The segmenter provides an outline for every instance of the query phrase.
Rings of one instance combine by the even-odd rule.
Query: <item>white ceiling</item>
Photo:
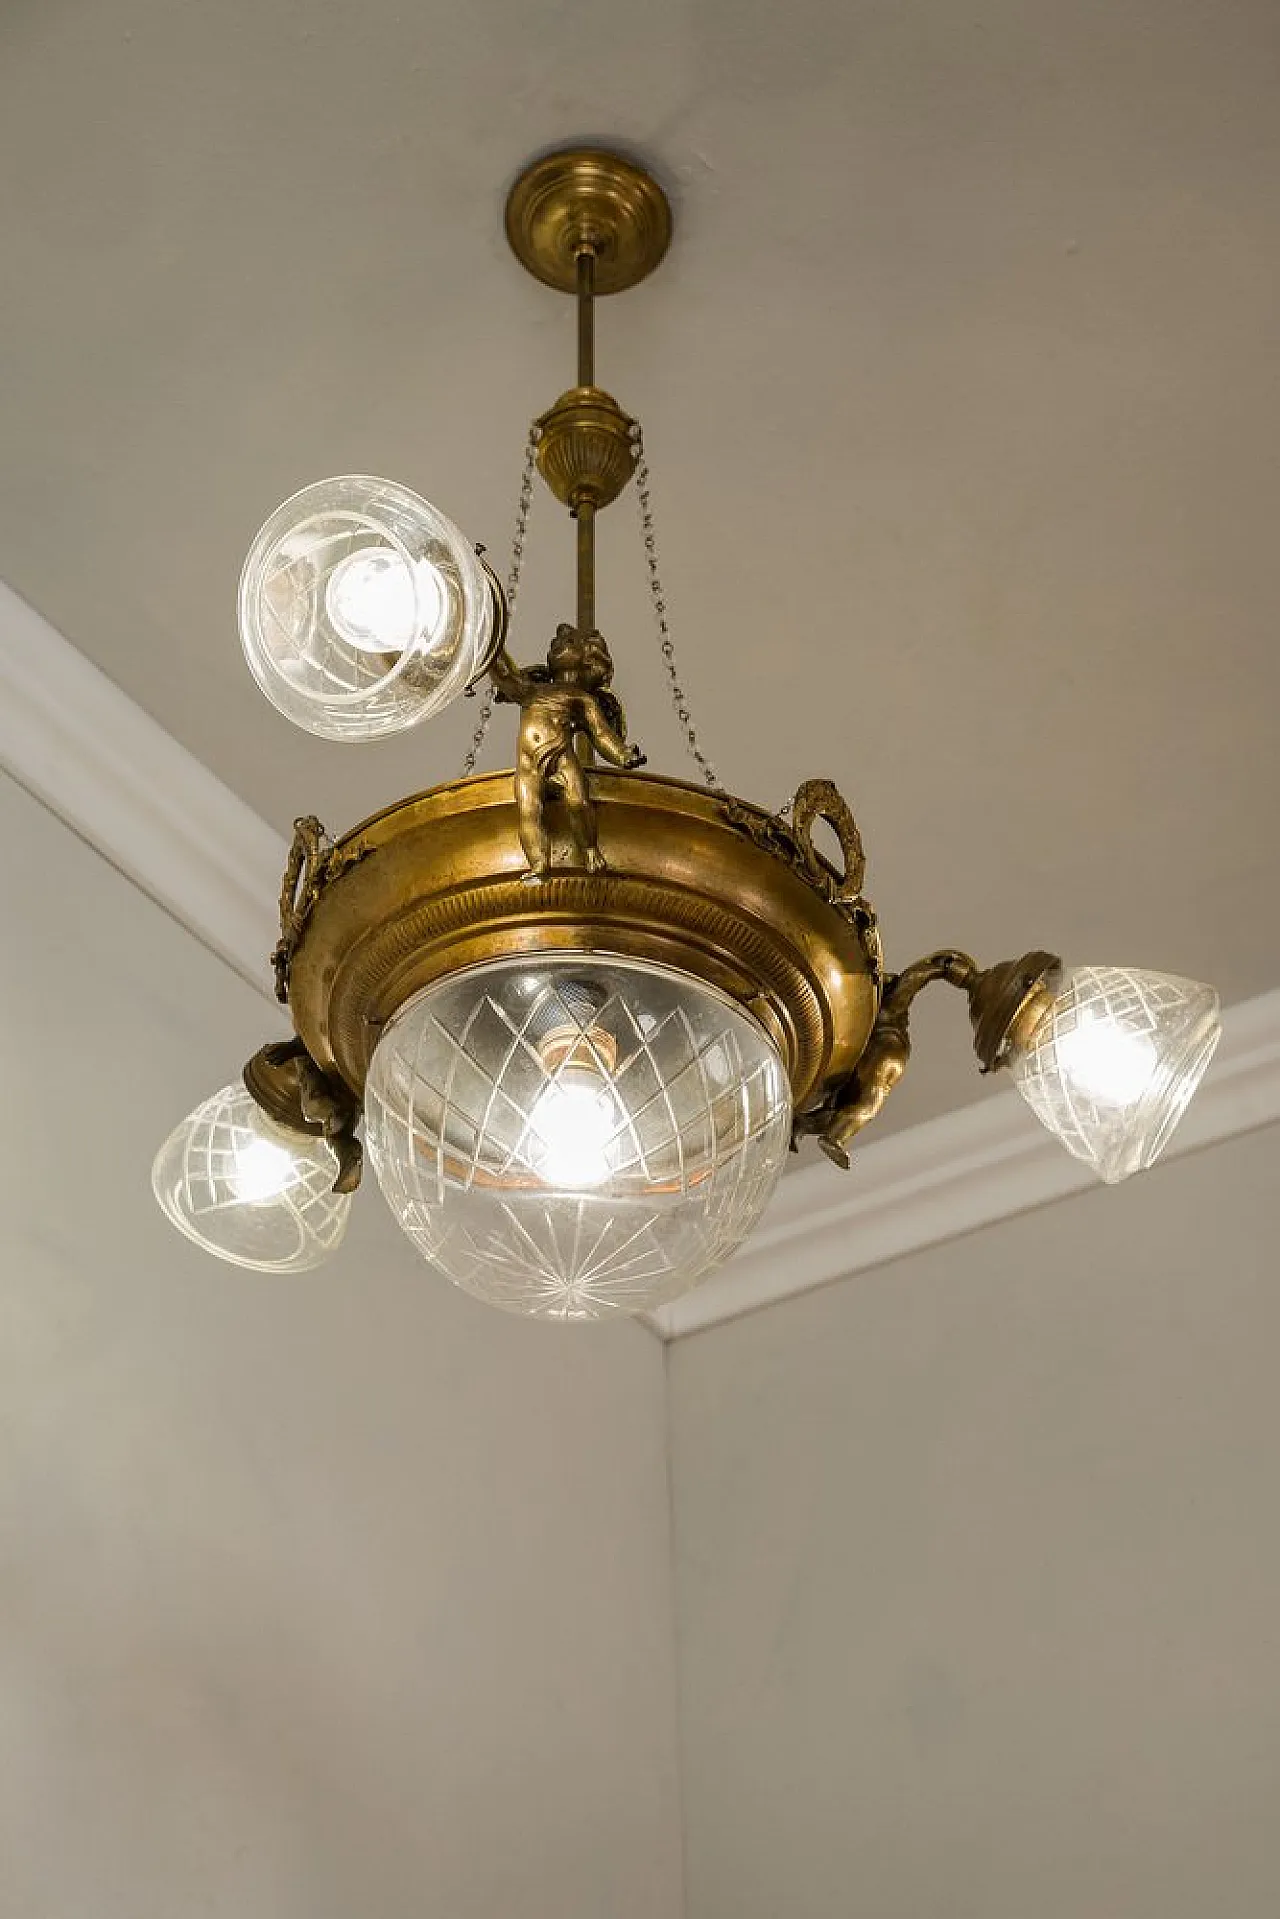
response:
[[[647,424],[670,605],[702,734],[730,785],[771,803],[812,773],[835,776],[860,814],[892,964],[947,941],[993,958],[1035,943],[1215,978],[1231,1000],[1276,983],[1277,647],[1280,402],[1276,373],[1280,17],[1268,0],[848,4],[846,0],[441,5],[225,0],[212,6],[13,0],[0,21],[0,573],[278,828],[313,808],[333,827],[457,769],[475,713],[468,705],[393,746],[342,749],[295,732],[253,689],[234,638],[234,589],[243,548],[274,503],[308,479],[343,470],[381,471],[418,487],[499,555],[509,537],[525,424],[572,376],[572,312],[518,272],[500,235],[504,187],[529,153],[584,135],[615,139],[650,158],[676,201],[677,239],[659,275],[600,314],[601,376]],[[632,511],[624,501],[603,523],[601,605],[635,732],[658,770],[686,771],[663,694]],[[962,1019],[924,1004],[919,1062],[896,1100],[898,1124],[971,1096]],[[532,655],[569,602],[570,542],[541,496],[515,650]]]

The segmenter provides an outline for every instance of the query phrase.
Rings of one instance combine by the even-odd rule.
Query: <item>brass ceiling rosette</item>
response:
[[[668,198],[649,169],[617,152],[593,147],[572,147],[547,153],[523,170],[511,187],[504,212],[508,242],[520,263],[543,284],[565,293],[577,292],[577,261],[585,246],[596,256],[595,293],[612,294],[635,287],[655,269],[666,254],[673,230]]]

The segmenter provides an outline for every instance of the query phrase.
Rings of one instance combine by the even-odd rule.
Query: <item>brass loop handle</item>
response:
[[[835,904],[849,904],[861,897],[865,876],[866,862],[862,839],[851,809],[832,781],[823,779],[805,781],[797,790],[792,807],[792,833],[811,883]],[[844,864],[842,873],[834,882],[830,871],[813,846],[811,832],[814,821],[822,819],[832,827],[840,844]]]

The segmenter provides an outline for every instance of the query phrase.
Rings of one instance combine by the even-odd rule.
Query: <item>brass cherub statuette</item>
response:
[[[621,704],[607,691],[614,672],[607,644],[597,630],[583,634],[562,622],[551,642],[545,666],[518,667],[502,647],[489,670],[499,699],[521,707],[515,785],[519,836],[529,866],[526,882],[538,882],[551,870],[553,843],[546,807],[552,794],[563,796],[575,866],[594,872],[605,869],[597,842],[597,826],[578,740],[619,768],[631,769],[644,764],[644,754],[626,742]]]
[[[878,1114],[903,1074],[910,1057],[909,1017],[911,1006],[923,987],[942,980],[969,996],[972,1017],[982,1020],[981,999],[984,982],[995,992],[998,1024],[994,1044],[997,1049],[1017,1010],[1056,959],[1051,953],[1033,952],[1017,962],[982,973],[969,954],[945,948],[909,965],[900,973],[887,976],[875,1025],[855,1069],[818,1108],[796,1117],[793,1138],[815,1134],[823,1153],[841,1168],[849,1169],[849,1145]]]
[[[850,1169],[849,1146],[857,1135],[877,1116],[907,1067],[910,1052],[906,1005],[883,1009],[854,1072],[827,1103],[814,1114],[797,1116],[796,1134],[817,1134],[820,1148],[828,1158],[844,1170]]]

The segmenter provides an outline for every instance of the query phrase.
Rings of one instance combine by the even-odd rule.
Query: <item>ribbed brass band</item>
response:
[[[553,494],[564,505],[576,510],[584,500],[599,509],[612,503],[630,481],[637,459],[632,420],[609,393],[595,387],[568,389],[538,422],[537,467]]]
[[[381,1028],[414,992],[456,969],[499,958],[553,951],[595,951],[675,967],[726,992],[758,1016],[780,1047],[798,1109],[808,1105],[855,1066],[875,1021],[878,993],[856,930],[792,869],[729,824],[721,798],[680,781],[594,770],[590,777],[606,874],[561,871],[534,886],[525,882],[510,772],[484,774],[436,788],[374,816],[339,843],[367,850],[322,891],[293,960],[289,996],[297,1029],[313,1059],[360,1093]]]

